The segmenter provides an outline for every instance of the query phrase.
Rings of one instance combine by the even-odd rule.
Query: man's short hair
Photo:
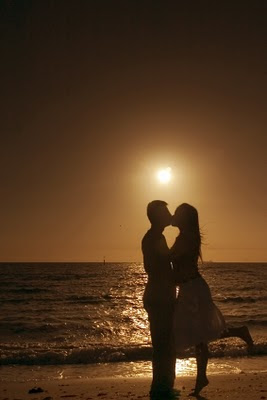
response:
[[[158,212],[160,208],[165,207],[168,205],[165,201],[159,200],[154,200],[147,205],[147,216],[150,222],[152,223],[157,222],[158,216]]]

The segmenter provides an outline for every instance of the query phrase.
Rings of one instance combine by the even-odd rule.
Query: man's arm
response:
[[[148,275],[150,275],[156,267],[156,263],[157,257],[156,250],[153,245],[153,241],[151,241],[151,239],[147,237],[144,237],[143,241],[142,239],[142,247],[144,266],[145,270]]]

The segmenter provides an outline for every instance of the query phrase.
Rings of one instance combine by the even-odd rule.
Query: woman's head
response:
[[[183,203],[177,207],[172,220],[172,225],[177,227],[182,231],[188,231],[199,232],[199,224],[198,213],[196,209],[197,208],[195,208],[189,204],[185,203]]]
[[[201,246],[201,235],[199,225],[199,221],[197,209],[192,206],[186,203],[184,203],[178,206],[172,218],[172,225],[178,227],[180,231],[187,234],[187,238],[191,238],[193,242],[198,256],[202,261]]]

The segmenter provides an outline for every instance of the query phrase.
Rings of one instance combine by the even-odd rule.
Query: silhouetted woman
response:
[[[173,217],[172,225],[179,228],[180,233],[171,249],[171,256],[173,264],[176,284],[179,285],[179,292],[175,307],[174,320],[174,332],[176,344],[176,351],[180,352],[190,347],[195,346],[196,351],[197,369],[197,374],[196,383],[193,395],[198,395],[203,387],[209,384],[206,373],[208,361],[208,342],[217,339],[228,337],[238,337],[245,341],[248,346],[252,346],[253,342],[248,330],[245,326],[238,328],[227,328],[223,315],[213,302],[208,284],[201,275],[198,269],[198,260],[201,259],[201,236],[199,227],[198,212],[194,207],[184,202],[177,208]]]

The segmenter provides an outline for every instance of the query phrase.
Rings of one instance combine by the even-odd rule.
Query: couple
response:
[[[143,299],[145,308],[148,314],[153,351],[152,365],[153,369],[153,376],[150,395],[153,399],[166,399],[175,397],[174,389],[176,354],[194,345],[196,351],[197,369],[196,385],[192,395],[198,396],[200,391],[209,384],[206,373],[208,361],[208,342],[216,339],[230,337],[238,337],[245,341],[250,348],[254,344],[247,327],[231,328],[227,327],[223,315],[213,302],[209,287],[198,270],[198,260],[201,256],[201,237],[197,210],[192,206],[186,203],[181,204],[176,210],[173,216],[169,212],[166,201],[156,200],[147,205],[147,216],[151,223],[151,227],[145,235],[142,241],[142,248],[144,259],[144,267],[148,277]],[[163,232],[164,228],[170,225],[179,228],[180,233],[171,249],[168,248]],[[176,289],[179,285],[179,293],[176,299]]]

